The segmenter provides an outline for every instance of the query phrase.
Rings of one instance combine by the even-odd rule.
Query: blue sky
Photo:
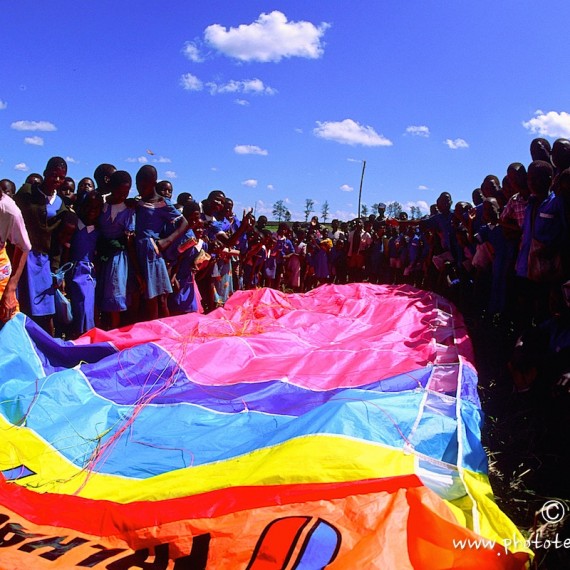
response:
[[[68,159],[70,176],[77,180],[92,175],[98,163],[109,162],[133,175],[144,162],[156,165],[160,179],[172,180],[175,196],[184,190],[201,200],[213,189],[222,189],[241,208],[250,206],[270,217],[274,202],[283,199],[295,219],[304,219],[305,199],[314,199],[316,215],[328,200],[331,217],[353,218],[357,211],[362,162],[367,161],[361,198],[364,205],[397,200],[406,207],[419,204],[424,211],[443,190],[451,193],[455,201],[467,199],[488,173],[503,177],[510,162],[530,162],[529,143],[536,135],[552,140],[570,136],[570,59],[567,55],[570,3],[556,0],[543,5],[528,1],[333,0],[319,1],[130,1],[35,1],[1,2],[2,46],[0,53],[0,178],[10,178],[19,186],[30,172],[42,172],[48,158],[57,154]]]

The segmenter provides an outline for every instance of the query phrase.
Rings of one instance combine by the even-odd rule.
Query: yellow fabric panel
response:
[[[181,469],[146,479],[133,479],[81,470],[68,461],[32,431],[24,427],[15,427],[0,417],[0,438],[4,441],[0,458],[0,471],[23,465],[36,473],[16,482],[36,491],[76,495],[87,498],[111,500],[120,503],[144,500],[154,501],[187,496],[233,486],[245,486],[356,481],[360,480],[414,474],[414,456],[405,454],[401,451],[361,441],[334,436],[306,436],[225,461]]]
[[[462,470],[462,479],[475,503],[475,507],[479,513],[479,529],[475,529],[481,536],[494,540],[502,545],[506,545],[511,552],[519,552],[523,551],[533,555],[532,551],[525,546],[525,538],[514,524],[500,509],[495,502],[493,492],[487,475],[466,470]]]

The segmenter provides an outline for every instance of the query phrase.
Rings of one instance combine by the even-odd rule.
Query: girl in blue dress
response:
[[[62,157],[52,157],[47,163],[42,181],[24,184],[15,195],[15,200],[21,211],[30,239],[32,248],[28,255],[26,265],[19,284],[18,295],[22,310],[50,334],[54,336],[55,288],[52,274],[59,270],[62,254],[68,245],[68,238],[65,234],[74,230],[76,222],[76,216],[66,206],[57,192],[67,173],[67,163]]]
[[[199,308],[199,297],[195,277],[197,270],[195,262],[203,243],[196,234],[198,226],[202,227],[199,204],[192,201],[189,205],[184,206],[182,213],[189,224],[189,228],[183,236],[177,240],[164,252],[164,256],[172,263],[171,280],[173,291],[168,297],[168,307],[171,315],[179,315],[192,312],[197,312]]]
[[[169,275],[165,260],[161,252],[168,249],[172,243],[182,236],[188,228],[188,223],[179,210],[170,201],[156,193],[157,171],[152,165],[145,165],[139,169],[136,178],[136,186],[141,199],[137,203],[136,213],[135,240],[136,251],[140,274],[142,278],[142,296],[144,300],[144,309],[142,319],[151,320],[161,317],[169,316],[167,297],[172,291]],[[169,227],[175,229],[165,237],[160,237],[164,230]]]
[[[134,270],[129,250],[133,248],[132,243],[135,227],[135,209],[127,206],[125,201],[128,196],[132,183],[131,175],[125,171],[117,171],[111,175],[109,184],[110,194],[107,198],[98,222],[101,238],[98,244],[98,255],[101,263],[99,271],[98,288],[98,296],[104,328],[111,329],[119,327],[121,323],[121,314],[125,315],[132,303],[132,298],[134,278]]]
[[[99,235],[99,231],[96,225],[103,208],[103,199],[100,194],[93,192],[81,194],[76,203],[76,210],[79,218],[77,228],[71,239],[71,245],[69,259],[73,266],[66,276],[66,288],[71,302],[73,318],[71,329],[72,338],[78,337],[95,326],[95,298],[96,280],[94,263]]]
[[[314,274],[317,281],[317,285],[319,285],[330,282],[330,276],[331,272],[330,265],[330,252],[332,248],[332,240],[327,238],[320,241],[314,255],[313,260]]]

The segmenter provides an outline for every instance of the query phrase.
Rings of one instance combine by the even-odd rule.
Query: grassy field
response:
[[[557,407],[557,402],[540,400],[533,392],[515,393],[507,364],[517,337],[512,331],[466,317],[475,351],[476,364],[479,376],[479,392],[485,417],[482,440],[489,457],[489,475],[497,503],[521,530],[526,537],[536,539],[536,543],[550,547],[535,549],[537,555],[533,567],[545,570],[570,570],[570,528],[568,514],[570,507],[570,476],[569,451],[566,443],[568,434],[559,433],[551,427],[554,414],[570,414],[570,409]],[[553,500],[559,501],[565,506],[566,516],[560,522],[547,524],[540,510],[547,502]],[[545,541],[557,539],[561,542],[566,541],[566,547],[556,548]]]

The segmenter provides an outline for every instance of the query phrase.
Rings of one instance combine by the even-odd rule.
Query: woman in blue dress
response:
[[[165,260],[161,252],[167,249],[188,230],[188,223],[179,210],[170,201],[156,193],[157,171],[152,165],[145,165],[139,169],[136,178],[136,185],[141,199],[137,203],[135,233],[135,245],[140,274],[143,282],[142,296],[144,300],[144,313],[142,317],[146,320],[152,320],[161,317],[169,316],[167,297],[172,291],[169,275]],[[167,227],[176,228],[166,237],[160,237]]]

